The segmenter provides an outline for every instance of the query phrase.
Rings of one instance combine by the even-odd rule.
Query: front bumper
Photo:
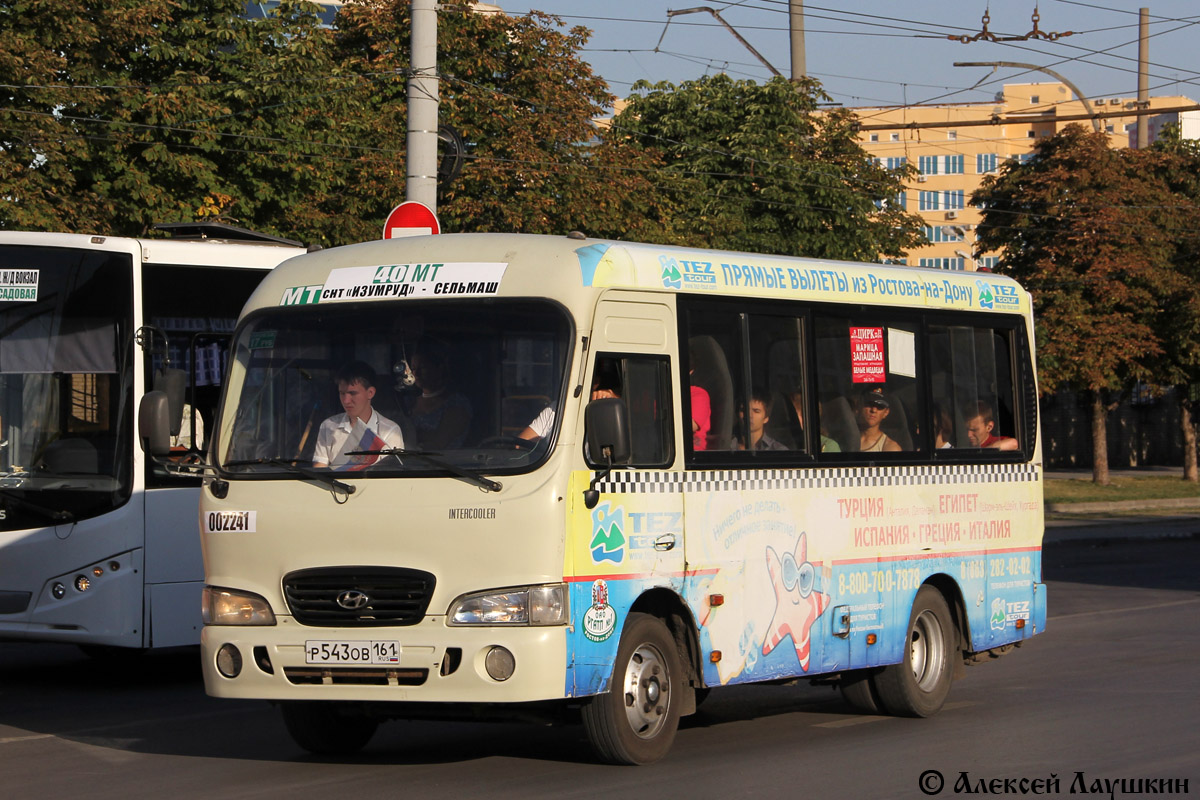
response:
[[[440,703],[510,703],[557,699],[565,697],[568,629],[564,626],[544,627],[447,627],[444,616],[428,616],[418,625],[386,628],[304,627],[290,617],[280,616],[275,626],[206,626],[200,635],[206,693],[216,697],[279,700],[324,700],[378,702],[398,701]],[[310,640],[345,642],[399,640],[402,650],[398,664],[382,666],[306,665],[304,646]],[[495,646],[505,647],[515,658],[515,668],[508,680],[498,681],[489,676],[483,660]],[[228,643],[239,649],[243,668],[235,678],[224,677],[216,668],[218,650]]]

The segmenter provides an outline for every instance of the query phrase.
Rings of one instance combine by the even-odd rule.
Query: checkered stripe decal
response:
[[[943,485],[978,483],[1015,483],[1035,481],[1039,478],[1041,466],[1033,464],[973,464],[965,465],[830,468],[820,469],[720,470],[675,472],[653,471],[616,471],[596,486],[602,492],[627,494],[732,491],[752,490]]]

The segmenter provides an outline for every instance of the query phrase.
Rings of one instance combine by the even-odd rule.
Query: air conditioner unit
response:
[[[1097,99],[1093,101],[1093,105],[1097,106],[1101,106],[1105,105],[1107,101],[1103,99]]]
[[[917,182],[919,183],[923,183],[927,181],[927,176],[925,175],[918,175],[917,178]]]
[[[1113,98],[1109,100],[1109,104],[1112,105],[1116,106],[1121,104],[1121,100],[1118,98]]]
[[[951,220],[957,219],[958,215],[958,211],[953,210],[945,212],[945,219]]]

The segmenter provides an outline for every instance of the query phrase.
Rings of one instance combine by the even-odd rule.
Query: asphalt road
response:
[[[308,756],[290,742],[275,711],[265,704],[210,699],[202,692],[195,650],[153,654],[125,663],[96,663],[69,647],[0,643],[0,779],[4,797],[214,798],[500,797],[688,796],[693,797],[920,798],[937,783],[931,769],[943,776],[942,797],[953,796],[964,772],[978,794],[981,781],[1058,780],[1056,794],[1069,795],[1080,772],[1091,795],[1101,779],[1187,779],[1192,793],[1200,793],[1200,757],[1196,756],[1197,660],[1200,655],[1200,537],[1180,536],[1165,539],[1047,541],[1044,558],[1050,605],[1048,631],[1011,655],[967,670],[941,714],[926,721],[859,715],[826,687],[742,687],[715,691],[696,716],[685,719],[671,755],[661,764],[643,768],[610,767],[591,762],[580,726],[544,727],[523,724],[403,722],[386,723],[361,757],[326,761]]]

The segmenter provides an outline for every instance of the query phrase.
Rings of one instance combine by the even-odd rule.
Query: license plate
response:
[[[371,665],[398,664],[401,656],[401,644],[397,641],[342,641],[309,640],[305,641],[305,660],[306,664],[347,665]]]

